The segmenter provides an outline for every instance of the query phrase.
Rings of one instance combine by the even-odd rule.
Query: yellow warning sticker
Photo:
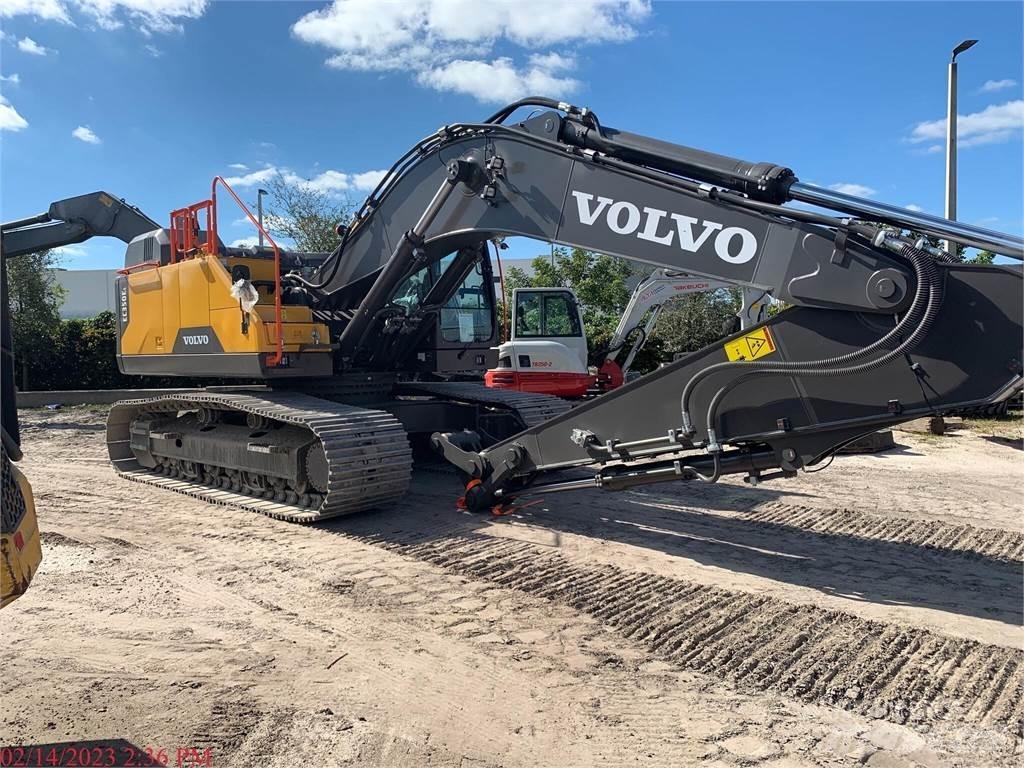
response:
[[[776,350],[775,344],[767,327],[763,327],[724,344],[724,348],[729,361],[750,361],[773,354]]]

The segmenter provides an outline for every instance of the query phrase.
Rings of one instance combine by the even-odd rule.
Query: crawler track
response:
[[[123,401],[112,406],[107,423],[107,442],[109,455],[116,471],[127,479],[161,487],[214,503],[235,506],[279,519],[297,522],[312,522],[387,505],[400,499],[407,491],[413,460],[406,435],[400,423],[388,413],[341,404],[295,393],[269,392],[257,395],[226,392],[199,392]],[[183,411],[207,406],[233,410],[307,428],[320,442],[327,460],[328,490],[319,507],[311,508],[257,497],[179,478],[167,477],[141,466],[130,449],[131,424],[140,414]]]
[[[396,385],[399,394],[440,396],[449,399],[477,404],[495,406],[515,411],[528,429],[568,411],[571,407],[571,402],[558,397],[500,389],[490,388],[476,382],[409,382]]]

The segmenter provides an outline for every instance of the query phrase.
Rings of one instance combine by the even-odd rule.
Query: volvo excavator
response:
[[[121,401],[108,414],[107,443],[114,469],[126,478],[286,520],[309,522],[392,504],[406,494],[415,451],[434,449],[456,467],[465,483],[463,505],[474,511],[506,509],[521,497],[584,488],[620,489],[667,480],[710,482],[739,472],[752,484],[820,465],[844,445],[876,430],[930,414],[984,407],[1011,397],[1021,387],[1022,275],[1019,265],[962,265],[928,243],[943,238],[1019,260],[1024,256],[1022,239],[801,183],[789,167],[742,161],[603,126],[593,111],[542,97],[512,103],[482,122],[450,123],[420,141],[398,160],[354,215],[331,254],[290,253],[265,234],[268,247],[248,250],[226,247],[217,235],[218,196],[238,198],[221,179],[214,179],[209,198],[174,212],[164,228],[121,201],[103,193],[83,198],[108,209],[98,228],[66,209],[3,226],[7,256],[56,244],[39,230],[63,226],[78,237],[112,235],[128,241],[125,266],[117,280],[118,366],[126,374],[257,379],[265,390],[226,387]],[[771,295],[789,309],[572,409],[558,398],[484,387],[481,378],[494,365],[495,321],[488,246],[510,235],[605,253]]]

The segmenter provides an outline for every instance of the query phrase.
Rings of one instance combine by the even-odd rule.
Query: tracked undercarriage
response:
[[[351,405],[295,392],[269,390],[265,392],[197,392],[118,402],[112,407],[107,424],[108,451],[115,470],[127,479],[159,486],[208,501],[242,508],[292,522],[312,522],[389,505],[407,492],[413,461],[409,438],[400,420],[385,410]],[[555,398],[491,390],[469,382],[406,383],[399,391],[416,398],[438,396],[513,417],[514,429],[531,426],[568,409],[568,404]]]

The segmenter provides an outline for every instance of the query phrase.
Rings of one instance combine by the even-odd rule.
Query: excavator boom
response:
[[[1024,251],[1020,239],[856,200],[817,193],[782,166],[738,162],[600,127],[593,114],[571,109],[566,117],[550,111],[504,130],[465,125],[448,146],[449,178],[473,189],[488,205],[445,209],[442,184],[421,230],[410,233],[424,246],[473,229],[491,234],[530,233],[563,244],[629,257],[691,274],[766,291],[793,307],[777,317],[485,450],[474,450],[475,435],[437,433],[434,445],[474,480],[466,501],[480,508],[525,493],[595,486],[613,488],[670,479],[714,481],[726,473],[742,472],[753,482],[818,464],[846,443],[879,428],[944,410],[980,407],[1009,396],[1021,382],[1021,272],[1017,267],[961,265],[897,230],[915,229],[1020,259]],[[869,222],[788,208],[779,203],[798,198],[848,213],[871,213]],[[595,469],[594,479],[544,482],[552,472],[587,467]]]

